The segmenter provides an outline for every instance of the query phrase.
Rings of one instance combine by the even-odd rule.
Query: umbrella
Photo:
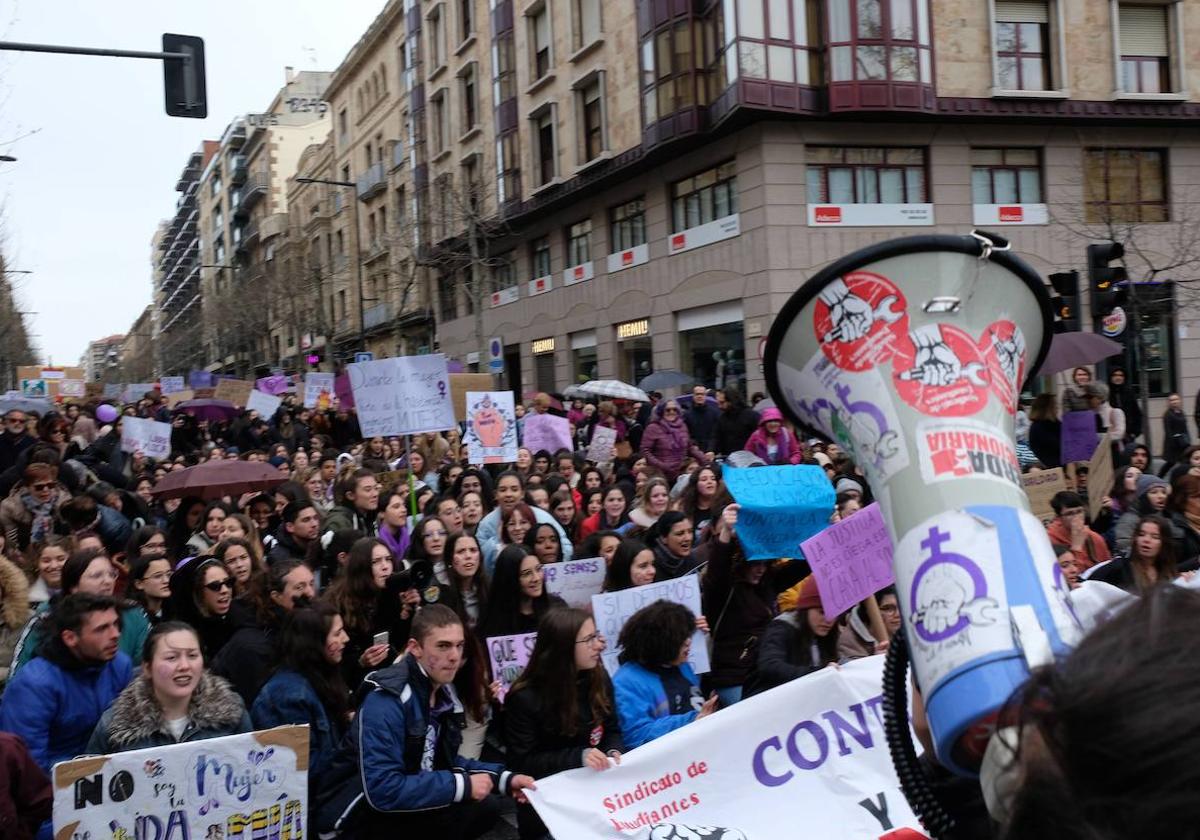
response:
[[[230,402],[224,400],[208,399],[197,399],[180,402],[175,406],[175,410],[192,415],[197,419],[212,422],[232,419],[240,414],[242,410]]]
[[[244,461],[221,460],[206,462],[186,469],[168,473],[160,480],[152,491],[155,496],[161,499],[179,498],[194,496],[204,499],[213,499],[228,495],[235,496],[243,493],[266,490],[287,480],[287,476],[268,464]]]
[[[649,402],[650,398],[643,390],[617,380],[591,380],[578,387],[582,391],[590,395],[642,402]]]
[[[0,415],[15,410],[42,415],[51,410],[52,406],[48,400],[18,396],[0,400]]]
[[[1068,332],[1054,335],[1048,352],[1036,375],[1045,376],[1079,366],[1092,365],[1104,359],[1123,352],[1124,346],[1099,334],[1090,332]]]
[[[547,393],[550,400],[550,406],[560,411],[564,410],[563,403],[552,395]],[[528,391],[523,394],[522,399],[525,400],[532,400],[537,394],[545,392],[535,391]]]
[[[573,385],[566,388],[563,392],[563,397],[570,399],[575,399],[577,398],[584,399],[592,395],[582,390],[581,386],[577,385]]]
[[[653,372],[638,382],[638,387],[645,391],[664,391],[692,384],[696,381],[695,377],[673,369],[666,369]]]

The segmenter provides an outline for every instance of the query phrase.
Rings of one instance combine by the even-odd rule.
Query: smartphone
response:
[[[373,646],[384,645],[388,645],[390,637],[389,631],[384,631],[374,635],[373,640]]]

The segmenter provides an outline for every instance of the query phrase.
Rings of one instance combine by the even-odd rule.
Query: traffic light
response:
[[[1056,316],[1055,331],[1060,332],[1068,332],[1079,331],[1080,325],[1078,307],[1078,294],[1079,276],[1077,271],[1069,271],[1049,275],[1049,280],[1056,293],[1052,300],[1052,305]]]
[[[1109,265],[1123,258],[1125,248],[1119,243],[1110,241],[1106,243],[1092,244],[1087,247],[1087,260],[1091,310],[1093,317],[1097,322],[1112,313],[1113,309],[1123,302],[1126,290],[1117,284],[1123,284],[1127,278],[1126,270],[1122,265]]]
[[[204,42],[201,37],[164,33],[162,37],[163,53],[182,55],[187,58],[163,58],[165,110],[169,116],[202,119],[207,117],[206,84]]]

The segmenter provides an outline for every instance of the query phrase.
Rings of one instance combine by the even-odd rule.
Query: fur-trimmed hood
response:
[[[138,674],[113,703],[101,723],[113,748],[120,749],[132,749],[131,743],[140,746],[158,742],[173,743],[173,738],[148,680]],[[200,737],[209,737],[241,731],[239,725],[246,713],[241,699],[226,680],[205,671],[191,700],[188,711],[190,722],[182,740],[193,740],[188,734],[194,731],[201,733]]]
[[[31,611],[28,604],[29,583],[24,573],[13,563],[5,558],[0,557],[0,624],[9,628],[20,629],[28,619]]]

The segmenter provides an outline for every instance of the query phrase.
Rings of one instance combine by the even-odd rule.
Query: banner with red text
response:
[[[823,670],[748,699],[674,731],[623,756],[621,764],[599,772],[584,767],[541,779],[529,797],[553,836],[575,840],[609,840],[626,837],[659,838],[719,838],[723,840],[756,840],[787,835],[833,839],[892,838],[918,839],[927,837],[900,791],[882,729],[882,655]]]

